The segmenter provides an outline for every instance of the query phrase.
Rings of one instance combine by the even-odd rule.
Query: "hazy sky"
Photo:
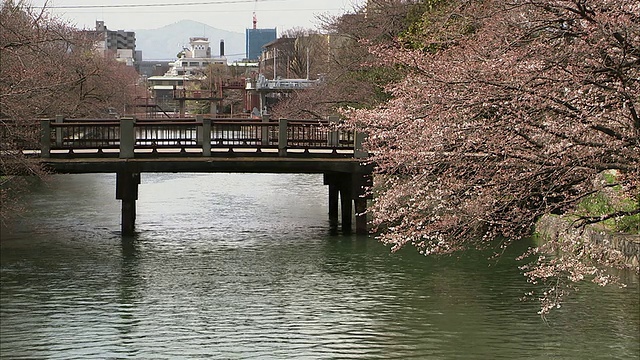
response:
[[[198,21],[220,29],[243,33],[246,28],[252,27],[252,13],[256,12],[259,28],[277,28],[279,34],[284,30],[296,27],[315,28],[319,25],[315,15],[322,14],[340,15],[351,10],[356,6],[364,4],[367,0],[172,0],[30,0],[33,7],[40,7],[47,3],[50,12],[70,22],[80,28],[94,28],[96,20],[103,20],[108,29],[119,30],[155,29],[185,19]]]

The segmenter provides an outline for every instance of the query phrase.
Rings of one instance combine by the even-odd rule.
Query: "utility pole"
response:
[[[309,54],[309,47],[307,47],[306,52],[306,80],[309,80],[310,77],[309,74],[310,65],[309,60],[310,59]]]

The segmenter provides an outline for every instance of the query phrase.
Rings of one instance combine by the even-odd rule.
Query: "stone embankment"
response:
[[[541,218],[536,225],[536,233],[540,236],[543,241],[556,240],[564,234],[576,234],[581,233],[582,236],[596,243],[605,243],[612,248],[620,251],[625,257],[627,263],[637,269],[640,264],[640,234],[630,234],[614,233],[601,229],[594,225],[588,226],[584,229],[573,228],[571,221],[561,216],[548,215]]]

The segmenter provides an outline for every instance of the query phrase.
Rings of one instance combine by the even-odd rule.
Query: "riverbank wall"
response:
[[[640,234],[634,234],[612,233],[600,228],[596,225],[587,225],[584,229],[573,228],[571,220],[562,216],[552,215],[545,215],[536,224],[535,231],[542,241],[552,241],[560,239],[563,234],[579,235],[589,240],[598,244],[607,244],[612,248],[621,252],[624,256],[628,264],[637,269],[640,265]]]

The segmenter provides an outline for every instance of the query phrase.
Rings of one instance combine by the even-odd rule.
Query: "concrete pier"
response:
[[[356,234],[368,234],[368,228],[366,214],[367,196],[366,187],[370,185],[370,175],[358,173],[330,173],[324,175],[324,184],[329,186],[329,216],[330,226],[332,230],[337,230],[339,222],[339,214],[341,214],[341,229],[343,233],[350,233],[352,230],[352,220],[355,206],[356,228]]]
[[[337,231],[339,223],[339,191],[337,183],[329,183],[329,214],[330,230],[333,232]]]
[[[123,236],[129,236],[134,234],[136,214],[136,201],[138,198],[138,186],[140,183],[140,173],[136,173],[127,171],[121,171],[116,173],[116,199],[122,200],[121,232]]]

